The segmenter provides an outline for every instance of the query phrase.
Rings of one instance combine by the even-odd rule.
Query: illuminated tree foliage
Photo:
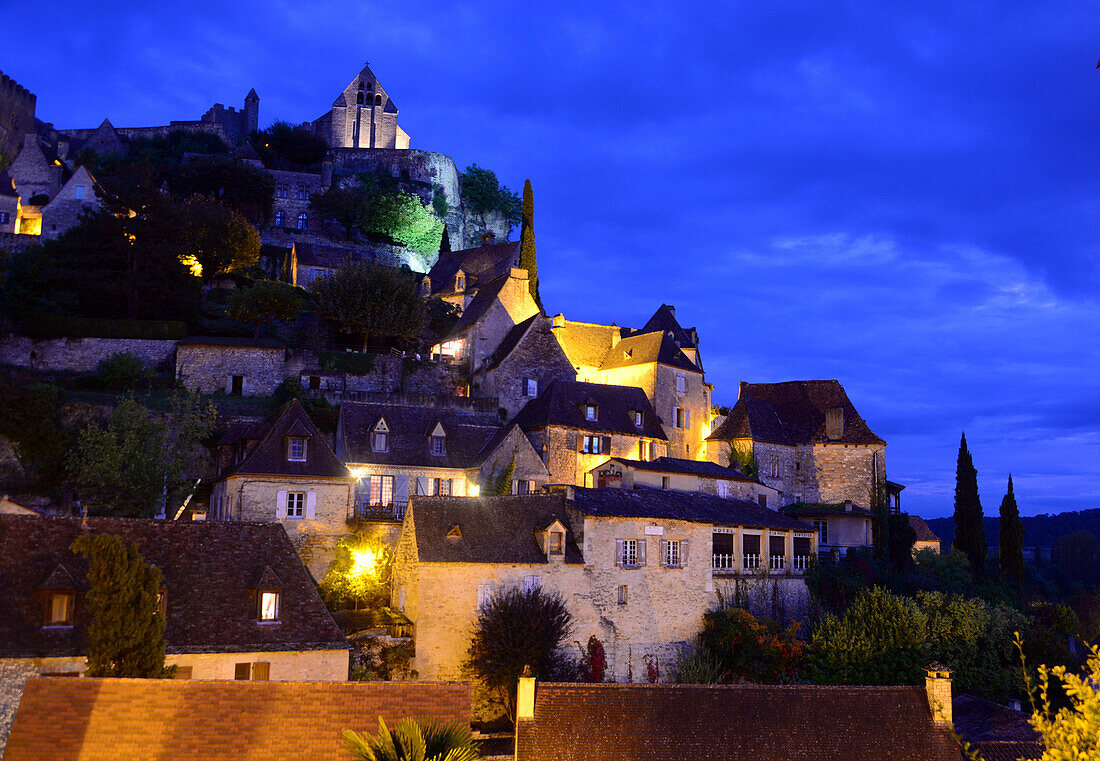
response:
[[[1032,701],[1033,712],[1030,722],[1041,735],[1045,748],[1041,761],[1088,761],[1100,757],[1100,689],[1100,648],[1092,647],[1082,675],[1072,674],[1063,666],[1040,665],[1038,669],[1037,702]],[[1052,678],[1058,683],[1068,698],[1070,705],[1057,711],[1053,710],[1050,694]],[[1026,671],[1026,662],[1022,643],[1017,633],[1016,644]],[[1029,678],[1027,686],[1029,693],[1035,695]]]
[[[388,589],[391,572],[391,556],[389,548],[381,542],[358,535],[350,535],[339,540],[335,549],[335,559],[319,586],[325,602],[335,609],[358,608],[364,605],[381,604]]]
[[[425,256],[431,256],[439,251],[444,223],[434,215],[431,209],[422,204],[418,196],[405,192],[377,196],[361,216],[361,229],[369,236],[381,237],[407,247]]]
[[[999,563],[1002,573],[1017,582],[1021,581],[1024,573],[1023,542],[1023,527],[1014,495],[1011,475],[1009,475],[1007,490],[1000,507],[999,524]]]
[[[364,737],[346,729],[343,735],[346,747],[353,758],[363,761],[472,761],[479,758],[478,745],[469,726],[457,723],[439,724],[427,719],[402,719],[392,731],[388,727],[380,716],[378,735]]]
[[[88,665],[86,677],[161,678],[170,675],[171,669],[165,668],[165,621],[158,606],[158,595],[162,581],[162,571],[144,562],[136,543],[127,547],[119,536],[84,534],[73,542],[71,549],[89,560],[87,576],[89,586],[86,601],[90,619],[86,634],[88,643]]]
[[[257,229],[235,210],[216,202],[198,196],[187,200],[183,206],[185,222],[182,228],[185,235],[188,253],[202,266],[202,279],[209,281],[218,276],[245,269],[255,264],[259,260],[261,242]]]
[[[953,546],[966,554],[974,568],[979,571],[984,567],[987,554],[987,545],[983,522],[983,513],[979,498],[975,467],[963,433],[958,454],[956,480],[954,517],[955,527]]]
[[[717,683],[738,683],[743,682],[777,684],[797,681],[805,662],[804,644],[798,636],[799,624],[795,621],[785,628],[768,619],[758,619],[746,610],[734,607],[723,607],[706,614],[695,657],[704,659],[713,658],[717,667],[712,672]]]

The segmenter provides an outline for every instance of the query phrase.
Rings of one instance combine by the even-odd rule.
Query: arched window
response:
[[[359,92],[357,95],[357,104],[363,104],[364,102],[364,97],[363,92]]]
[[[377,94],[375,97],[375,104],[378,105],[382,105],[382,98],[381,94]]]
[[[366,87],[367,90],[372,90],[373,88],[373,83],[371,82],[367,82]]]
[[[297,217],[297,230],[306,230],[307,226],[307,221],[308,219],[306,213],[300,213]]]
[[[275,215],[275,226],[281,227],[285,226],[286,222],[286,213],[283,211],[277,211]]]
[[[361,80],[359,83],[358,89],[361,91],[364,89],[364,84]]]

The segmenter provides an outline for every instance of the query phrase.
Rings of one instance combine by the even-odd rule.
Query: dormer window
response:
[[[593,421],[597,420],[598,412],[598,408],[596,404],[592,403],[586,403],[584,406],[585,419],[589,421]]]
[[[257,617],[260,622],[277,622],[279,618],[280,599],[281,595],[279,590],[268,589],[268,590],[258,590],[258,608]]]
[[[157,597],[157,612],[163,621],[167,621],[167,603],[168,591],[166,587],[162,587],[158,590]]]
[[[465,290],[466,286],[466,279],[463,273],[459,272],[456,276],[455,281],[455,288],[456,292],[461,292]]]
[[[563,554],[564,538],[563,532],[553,531],[549,535],[549,554],[554,555],[558,555]]]
[[[643,412],[639,411],[634,411],[634,425],[637,427],[643,427],[644,419]]]
[[[371,433],[371,448],[373,452],[380,453],[384,453],[388,452],[388,437],[389,429],[384,419],[380,419],[374,428]]]
[[[73,627],[73,617],[75,605],[75,592],[66,590],[51,590],[46,593],[45,597],[43,627]]]
[[[287,443],[287,460],[293,462],[306,462],[306,439],[302,437],[290,437]]]
[[[432,455],[437,456],[442,456],[446,454],[446,441],[445,436],[434,435],[430,437],[430,450]]]

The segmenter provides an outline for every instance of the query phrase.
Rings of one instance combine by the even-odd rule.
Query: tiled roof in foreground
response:
[[[5,761],[116,761],[163,761],[170,759],[297,761],[345,761],[350,758],[342,739],[343,730],[377,733],[379,715],[392,727],[404,717],[423,717],[469,724],[471,703],[469,683],[211,681],[83,678],[79,679],[31,679],[27,683],[4,755]]]
[[[815,686],[568,684],[537,684],[534,719],[518,722],[516,761],[589,761],[597,759],[629,759],[633,761],[728,761],[736,759],[763,759],[781,761],[961,761],[960,751],[949,731],[933,724],[924,687],[833,687]]]

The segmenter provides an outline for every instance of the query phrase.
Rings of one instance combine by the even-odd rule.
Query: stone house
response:
[[[309,207],[311,195],[326,191],[331,183],[331,178],[325,183],[323,174],[278,170],[268,170],[276,182],[270,220],[274,226],[300,232],[319,231],[321,227],[320,221],[314,218]]]
[[[818,545],[820,553],[834,553],[843,556],[852,548],[873,546],[872,528],[873,514],[866,508],[855,505],[849,502],[831,504],[825,503],[809,504],[800,502],[786,505],[779,509],[785,514],[812,524],[818,533]]]
[[[550,330],[550,321],[542,314],[535,314],[513,328],[473,376],[472,387],[475,393],[496,398],[508,419],[512,418],[531,400],[538,397],[541,391],[555,381],[575,381],[575,371]]]
[[[45,195],[50,200],[57,194],[68,175],[67,168],[50,147],[44,144],[37,132],[29,132],[23,138],[22,147],[12,161],[7,170],[13,180],[25,207],[30,205],[29,201],[36,196]],[[21,229],[16,231],[23,234],[40,234],[32,229]]]
[[[552,484],[586,485],[586,476],[610,457],[650,460],[666,454],[667,438],[645,393],[637,387],[555,380],[534,399],[528,402],[514,420],[520,425],[546,464]]]
[[[512,267],[508,273],[486,283],[466,287],[455,296],[463,299],[463,313],[449,335],[432,349],[432,353],[448,360],[467,365],[473,374],[480,370],[517,325],[541,312],[530,293],[527,270]]]
[[[221,761],[261,758],[267,761],[332,760],[350,758],[343,741],[344,730],[376,735],[380,717],[392,728],[409,716],[423,717],[442,723],[470,724],[471,701],[469,683],[385,682],[191,682],[139,679],[33,679],[27,684],[4,757],[9,761],[114,761],[118,759],[182,758]]]
[[[394,404],[376,404],[345,402],[341,407],[336,437],[336,455],[346,463],[357,480],[356,513],[367,517],[385,513],[400,520],[411,496],[475,496],[481,493],[483,483],[500,478],[514,457],[515,464],[511,488],[518,493],[534,491],[548,483],[549,475],[545,465],[519,427],[514,425],[502,428],[495,416],[458,409]]]
[[[321,433],[297,400],[292,400],[274,415],[268,424],[238,423],[233,425],[219,443],[217,470],[210,497],[209,516],[211,520],[246,522],[277,522],[283,526],[302,559],[316,579],[321,579],[333,559],[332,552],[339,538],[348,533],[347,522],[352,513],[357,484],[347,467],[337,458]]]
[[[46,238],[55,239],[66,231],[79,224],[82,215],[87,211],[99,209],[101,205],[96,189],[98,184],[83,165],[76,169],[72,176],[41,210],[41,235]]]
[[[0,233],[14,234],[20,214],[21,205],[19,195],[15,188],[14,181],[6,170],[0,170]]]
[[[856,410],[840,383],[836,379],[756,384],[741,382],[737,402],[726,419],[706,440],[706,460],[727,465],[732,448],[752,453],[759,468],[759,479],[782,492],[784,503],[842,503],[847,501],[864,508],[871,506],[876,488],[885,484],[885,442],[872,431]]]
[[[925,686],[711,685],[582,684],[537,683],[532,679],[521,679],[517,704],[515,761],[587,761],[591,759],[630,759],[634,761],[725,761],[729,759],[758,758],[770,761],[880,761],[960,761],[963,757],[951,727],[950,678],[927,678]],[[946,694],[947,711],[941,707]]]
[[[296,241],[292,244],[286,268],[286,279],[292,285],[306,288],[316,279],[330,274],[352,262],[374,263],[376,259],[373,253],[345,247],[301,241]]]
[[[409,149],[409,136],[398,124],[398,109],[369,67],[365,66],[336,99],[329,111],[311,123],[313,133],[326,140],[331,148],[360,148]]]
[[[712,386],[706,382],[698,347],[698,336],[695,328],[683,329],[676,319],[674,306],[662,305],[640,330],[572,322],[559,315],[552,319],[554,333],[576,371],[578,380],[638,387],[644,390],[658,415],[668,438],[670,455],[690,459],[703,459],[703,442],[709,431]]]
[[[188,388],[205,393],[223,392],[234,395],[253,396],[271,395],[288,374],[286,367],[286,348],[271,339],[230,337],[189,337],[177,342],[175,364],[176,378]]]
[[[136,543],[144,559],[162,571],[161,609],[165,616],[166,663],[177,667],[176,678],[345,681],[348,673],[348,645],[317,593],[314,582],[299,559],[282,526],[272,524],[95,518],[0,515],[0,532],[4,546],[0,566],[0,663],[17,665],[36,675],[79,675],[86,669],[87,560],[69,549],[76,537],[86,533],[119,535],[127,544]]]
[[[424,282],[425,296],[437,297],[461,307],[465,305],[464,294],[474,291],[476,286],[490,282],[509,273],[511,269],[520,267],[520,242],[491,243],[473,248],[440,253],[436,261],[430,269]]]
[[[779,505],[778,492],[752,477],[746,476],[734,469],[707,462],[667,457],[660,457],[652,461],[642,461],[616,457],[593,469],[586,480],[598,488],[618,488],[631,489],[640,486],[678,491],[698,492],[728,498],[755,501],[762,506],[777,509]]]
[[[908,520],[915,533],[915,540],[913,548],[914,553],[918,552],[924,549],[930,549],[934,552],[941,553],[941,540],[930,528],[923,518],[913,515],[909,515]]]
[[[744,538],[748,548],[775,547],[774,573],[806,592],[793,561],[813,553],[813,528],[751,502],[651,489],[577,489],[537,495],[469,499],[413,498],[395,551],[392,603],[414,622],[416,646],[415,668],[426,678],[454,678],[462,673],[462,664],[479,607],[496,591],[517,586],[538,586],[563,596],[574,619],[573,637],[582,642],[594,634],[605,644],[609,679],[620,681],[645,672],[645,658],[661,663],[666,675],[680,648],[700,631],[704,613],[718,603],[718,594],[739,575],[757,575],[760,565],[738,548],[735,559],[716,552],[725,549],[719,537]],[[748,558],[749,569],[741,570],[729,561]]]

